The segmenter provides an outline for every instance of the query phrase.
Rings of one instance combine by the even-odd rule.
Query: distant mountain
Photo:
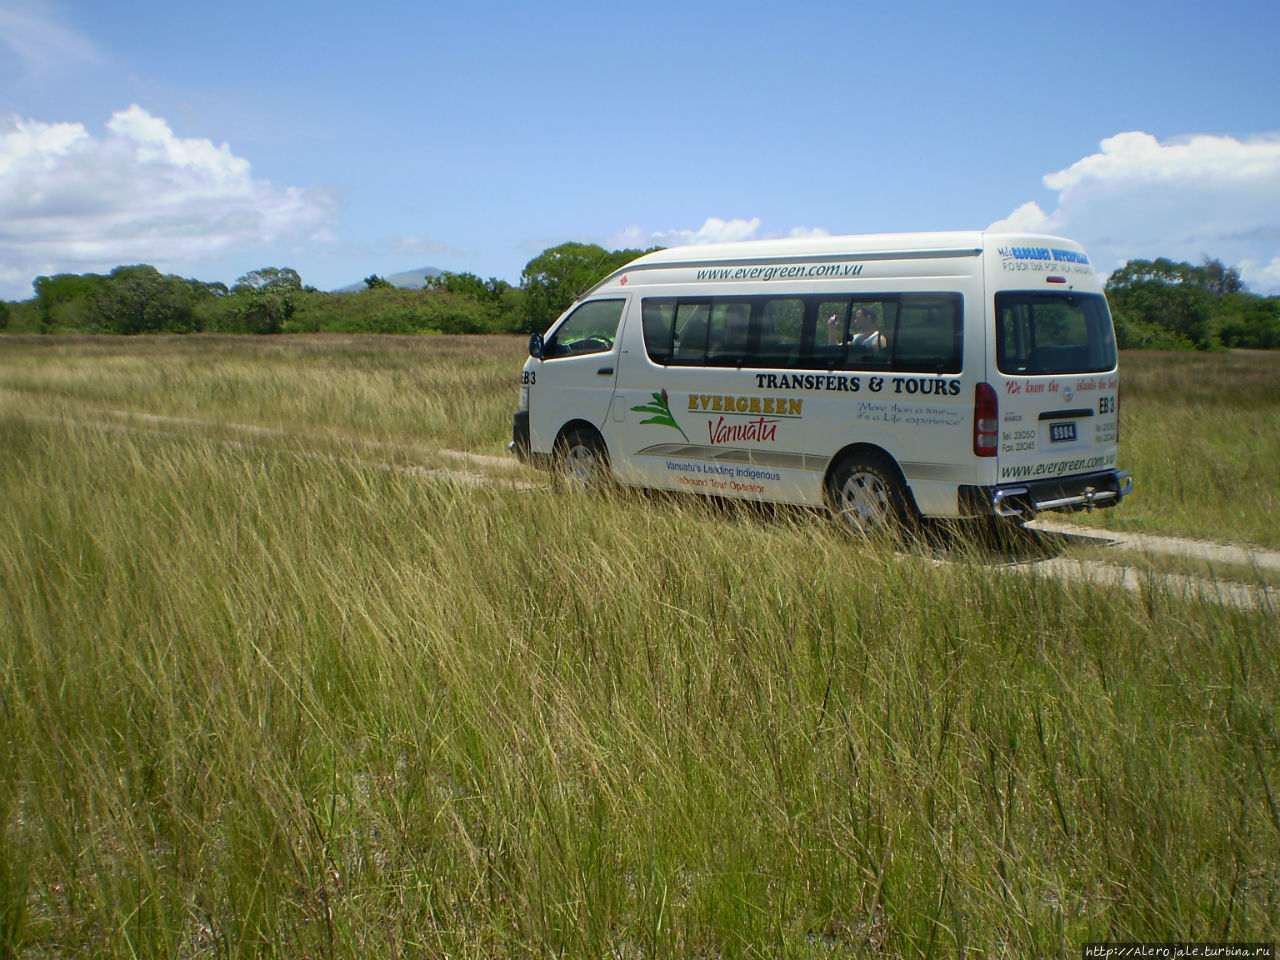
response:
[[[443,271],[437,268],[429,267],[425,267],[381,276],[395,287],[407,289],[421,289],[424,285],[424,276],[439,276]],[[348,293],[361,291],[367,288],[363,280],[336,289],[330,292],[337,293]]]

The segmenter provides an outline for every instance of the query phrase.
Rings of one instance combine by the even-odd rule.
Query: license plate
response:
[[[1076,428],[1076,424],[1073,420],[1072,422],[1060,422],[1050,424],[1050,441],[1055,443],[1075,441],[1077,439]]]

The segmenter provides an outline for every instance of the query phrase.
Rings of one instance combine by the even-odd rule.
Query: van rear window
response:
[[[1005,292],[996,294],[997,367],[1001,373],[1019,375],[1050,375],[1104,372],[1115,368],[1117,357],[1112,322],[1104,296],[1096,294]]]

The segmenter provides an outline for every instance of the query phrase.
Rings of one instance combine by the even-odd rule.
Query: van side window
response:
[[[560,324],[544,345],[544,358],[548,359],[609,351],[615,340],[625,301],[619,299],[591,301],[582,304]]]
[[[896,370],[932,373],[959,373],[962,368],[962,303],[959,295],[906,295],[901,298],[901,307],[892,345],[892,368]]]
[[[672,357],[676,301],[663,299],[644,299],[642,306],[642,317],[644,340],[648,355],[655,363],[668,364]]]
[[[896,370],[920,372],[960,372],[962,364],[962,296],[953,293],[917,294],[775,296],[749,296],[702,298],[645,298],[641,304],[646,351],[654,363],[692,366],[776,368],[823,370]]]
[[[771,298],[763,301],[753,365],[764,367],[793,367],[797,365],[801,351],[805,319],[805,302],[799,298]]]
[[[709,321],[709,336],[706,362],[708,366],[741,366],[750,359],[748,341],[751,305],[749,301],[737,300],[718,300],[713,303]]]
[[[682,301],[677,304],[674,329],[672,363],[690,365],[704,365],[708,340],[710,303]]]

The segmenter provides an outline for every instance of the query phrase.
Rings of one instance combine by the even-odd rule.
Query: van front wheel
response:
[[[607,452],[602,439],[594,430],[574,429],[565,434],[557,444],[556,464],[562,477],[573,486],[590,488],[603,486],[610,474]]]
[[[831,472],[828,484],[829,506],[836,519],[851,530],[865,536],[901,533],[912,519],[913,511],[897,470],[885,457],[872,453],[853,453],[843,458]]]

